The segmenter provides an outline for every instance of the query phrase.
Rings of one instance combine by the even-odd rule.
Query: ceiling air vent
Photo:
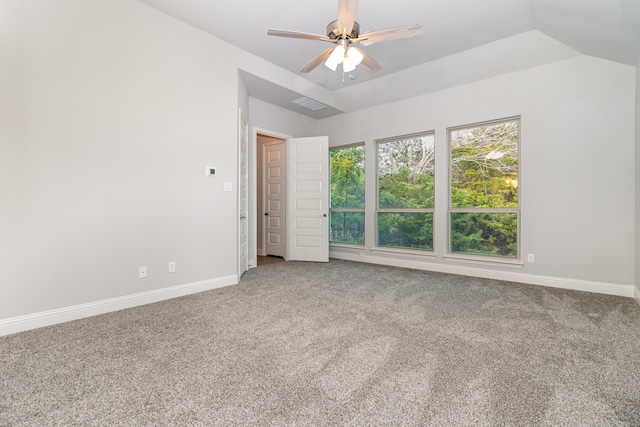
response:
[[[327,106],[318,102],[313,100],[306,97],[302,97],[291,101],[291,102],[308,109],[314,111],[320,110],[326,108],[327,108]]]

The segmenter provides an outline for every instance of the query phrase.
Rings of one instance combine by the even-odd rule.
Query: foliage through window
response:
[[[462,127],[449,130],[450,157],[450,188],[449,233],[450,252],[479,255],[518,258],[519,214],[519,119],[511,119],[505,121],[493,122],[467,127]]]
[[[378,167],[377,184],[378,205],[376,210],[377,234],[377,246],[425,250],[433,251],[433,220],[435,189],[434,133],[421,134],[377,141],[377,163]]]
[[[364,158],[364,145],[346,147],[330,149],[330,242],[364,245],[365,203],[365,181]]]

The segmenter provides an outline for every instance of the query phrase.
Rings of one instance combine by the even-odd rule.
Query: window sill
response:
[[[350,249],[359,250],[361,251],[365,249],[365,246],[359,244],[341,243],[338,242],[332,243],[330,241],[329,246],[331,248]]]
[[[371,252],[385,253],[390,254],[407,255],[411,255],[416,257],[432,259],[436,259],[436,255],[433,251],[411,250],[412,249],[398,248],[375,247],[370,249]]]
[[[456,262],[480,265],[491,266],[499,266],[513,268],[522,268],[524,263],[520,260],[499,259],[495,259],[486,257],[478,257],[459,255],[445,255],[443,257],[445,261],[450,262]]]

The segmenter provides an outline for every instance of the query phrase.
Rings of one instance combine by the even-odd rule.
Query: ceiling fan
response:
[[[335,71],[339,63],[343,63],[343,71],[347,73],[352,71],[361,63],[364,69],[371,73],[379,71],[381,67],[374,59],[361,49],[351,44],[359,43],[365,46],[374,43],[418,36],[422,34],[422,30],[420,24],[383,29],[360,34],[360,25],[355,20],[358,0],[339,0],[338,7],[338,19],[328,24],[326,36],[316,34],[285,30],[269,29],[267,34],[273,36],[323,41],[333,43],[337,45],[326,50],[314,58],[299,71],[303,73],[308,73],[324,62],[327,67]]]

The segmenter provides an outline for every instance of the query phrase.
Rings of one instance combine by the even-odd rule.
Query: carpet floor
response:
[[[458,276],[332,260],[325,264],[289,262],[264,265],[247,272],[239,285],[16,334],[0,338],[0,426],[170,426],[293,425],[546,426],[640,426],[640,307],[632,299]]]

